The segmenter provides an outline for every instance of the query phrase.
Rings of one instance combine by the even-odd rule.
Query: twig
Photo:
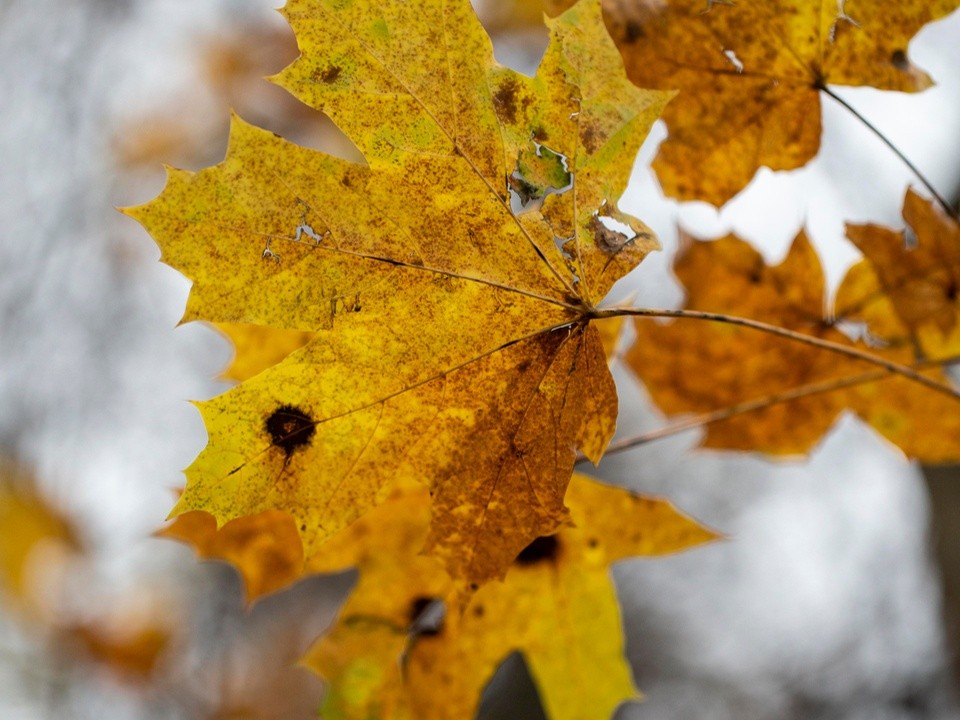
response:
[[[960,389],[936,381],[923,375],[909,366],[888,360],[868,352],[835,342],[823,339],[752,319],[718,313],[684,309],[624,308],[611,308],[593,310],[589,316],[598,318],[624,316],[636,316],[693,319],[730,324],[752,329],[788,339],[869,363],[895,374],[901,375],[936,391],[960,400]]]
[[[913,173],[932,195],[950,217],[960,222],[960,212],[955,208],[934,188],[932,184],[918,168],[875,126],[840,96],[823,83],[815,86],[843,107],[862,123],[865,127],[871,131],[890,149],[894,152],[897,156]]]
[[[605,456],[623,451],[693,429],[702,427],[746,413],[764,409],[779,404],[802,398],[890,378],[895,373],[882,369],[877,369],[868,372],[804,385],[785,391],[765,396],[694,416],[685,420],[636,436],[622,439],[611,443],[605,451]],[[939,361],[923,363],[917,366],[946,365],[960,361],[960,355]],[[581,454],[577,458],[578,463],[588,459]]]

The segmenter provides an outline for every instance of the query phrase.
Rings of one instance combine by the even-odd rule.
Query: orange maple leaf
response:
[[[903,217],[915,234],[914,240],[909,243],[903,231],[897,232],[878,225],[847,225],[847,235],[866,256],[861,263],[850,270],[837,303],[844,317],[867,322],[872,335],[890,344],[902,341],[907,333],[921,357],[938,360],[960,355],[960,226],[955,218],[949,217],[936,205],[909,190],[904,198]]]
[[[680,89],[680,95],[663,113],[670,137],[661,145],[654,167],[666,194],[685,200],[700,199],[720,206],[743,188],[761,165],[775,170],[799,168],[817,154],[820,141],[820,91],[828,85],[871,86],[881,89],[908,92],[923,90],[933,82],[907,58],[907,42],[925,24],[946,15],[958,7],[957,0],[888,3],[875,0],[812,3],[801,0],[738,0],[732,3],[713,0],[611,0],[605,7],[612,33],[622,53],[629,77],[640,87]]]
[[[691,413],[712,414],[703,443],[709,447],[759,451],[777,455],[807,453],[844,410],[852,410],[909,455],[934,463],[960,459],[960,416],[957,398],[869,365],[854,357],[843,357],[797,341],[729,324],[708,324],[684,320],[665,325],[640,317],[635,324],[637,338],[625,357],[633,370],[644,383],[656,404],[667,414]],[[827,308],[823,276],[818,257],[804,234],[799,234],[782,264],[768,267],[757,251],[732,235],[710,242],[692,241],[676,260],[675,272],[687,290],[686,308],[739,316],[775,324],[809,337],[853,348],[869,349],[872,355],[905,365],[917,360],[904,326],[899,325],[899,341],[878,349],[852,339],[839,329],[837,317],[846,317],[847,282],[841,285],[836,310]],[[925,369],[922,375],[949,390],[949,382],[940,368]],[[742,405],[753,410],[748,414],[725,411]],[[790,396],[799,388],[801,396]]]

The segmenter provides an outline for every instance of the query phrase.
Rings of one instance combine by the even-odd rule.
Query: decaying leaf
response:
[[[331,570],[352,557],[360,569],[360,579],[333,628],[311,650],[304,662],[330,682],[323,715],[332,718],[416,718],[421,720],[474,717],[483,689],[501,662],[517,649],[523,653],[549,716],[554,720],[608,717],[621,702],[638,697],[624,657],[619,610],[608,570],[612,563],[633,555],[652,556],[675,552],[712,540],[716,536],[681,514],[665,501],[647,498],[575,474],[567,498],[575,525],[534,540],[516,557],[503,583],[489,583],[472,596],[465,607],[458,606],[452,582],[435,559],[416,554],[428,534],[429,498],[425,492],[399,496],[377,508],[331,543],[336,555]]]
[[[682,320],[668,324],[637,318],[635,343],[627,353],[627,362],[645,384],[655,403],[667,414],[710,412],[804,386],[877,371],[873,366],[791,340],[732,325]],[[781,403],[709,425],[703,443],[709,447],[759,451],[777,455],[807,453],[845,409],[852,410],[910,456],[936,463],[960,458],[960,407],[955,399],[898,376],[879,374],[874,381]],[[757,251],[732,235],[712,242],[693,241],[677,259],[674,271],[687,290],[686,308],[722,313],[768,322],[814,337],[868,349],[877,356],[908,365],[916,360],[906,329],[898,324],[899,341],[877,349],[851,339],[836,327],[835,316],[844,317],[846,307],[841,303],[834,311],[827,309],[821,265],[812,246],[801,232],[782,264],[768,267]],[[841,302],[845,302],[855,269],[838,291]],[[925,370],[929,376],[946,382],[942,369]],[[889,315],[887,329],[898,323],[894,314]]]
[[[629,77],[640,87],[680,89],[680,95],[663,114],[670,133],[653,164],[665,193],[683,200],[704,200],[720,206],[742,189],[761,165],[777,170],[801,167],[817,153],[820,140],[820,88],[826,85],[872,86],[880,89],[910,92],[924,89],[933,83],[907,56],[908,41],[922,26],[957,9],[958,0],[919,1],[892,3],[870,0],[813,3],[802,0],[738,0],[732,3],[707,0],[610,0],[605,6],[611,31],[623,55]]]
[[[671,94],[637,89],[615,70],[618,56],[601,22],[598,2],[585,2],[550,23],[551,43],[537,77],[530,78],[500,67],[467,1],[379,4],[292,0],[284,11],[298,37],[302,55],[277,80],[303,101],[331,116],[363,152],[368,164],[356,164],[297,146],[235,119],[225,162],[197,173],[173,170],[159,199],[130,211],[158,240],[164,259],[194,281],[184,319],[253,324],[317,333],[309,344],[229,392],[200,406],[209,434],[209,445],[188,470],[188,484],[173,514],[204,509],[220,522],[277,508],[294,516],[308,558],[329,538],[385,498],[394,482],[418,481],[431,489],[433,518],[426,548],[465,586],[501,576],[519,551],[535,537],[555,532],[568,520],[563,498],[577,449],[598,460],[614,429],[617,399],[597,331],[589,322],[596,303],[657,244],[645,227],[616,208],[637,148]],[[539,208],[511,211],[510,178],[525,172],[519,159],[545,148],[562,159],[572,187],[546,193]]]
[[[864,254],[865,259],[848,273],[843,292],[837,302],[839,312],[849,319],[867,321],[871,334],[889,344],[903,341],[905,329],[921,354],[928,359],[941,359],[960,355],[960,224],[935,205],[909,190],[904,200],[903,217],[915,235],[915,242],[908,244],[905,234],[877,225],[847,225],[847,235]]]

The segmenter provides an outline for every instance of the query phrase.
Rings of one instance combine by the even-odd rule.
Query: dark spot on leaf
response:
[[[409,627],[411,633],[421,636],[431,636],[440,634],[443,628],[446,610],[443,601],[438,598],[423,596],[419,596],[412,600],[409,611]]]
[[[626,236],[607,227],[603,224],[598,216],[594,216],[591,221],[590,226],[593,232],[596,245],[600,250],[609,255],[614,255],[620,251],[628,241]]]
[[[590,548],[595,548],[598,546],[599,542],[597,538],[592,537],[588,539],[587,543]]]
[[[531,363],[530,359],[525,359],[518,364],[516,368],[517,372],[522,373],[526,371],[530,367]]]
[[[589,124],[582,129],[581,136],[581,141],[583,145],[589,153],[594,153],[600,145],[600,140],[595,125]]]
[[[517,81],[513,78],[509,78],[505,83],[498,88],[493,97],[493,101],[498,115],[507,123],[513,123],[516,121],[517,109],[517,97],[518,86]]]
[[[273,412],[266,421],[266,429],[271,438],[272,444],[282,449],[288,458],[299,448],[309,443],[315,433],[315,424],[312,418],[300,409],[289,405],[284,405]]]
[[[307,527],[306,524],[301,524],[300,528],[301,532],[306,532]]]
[[[559,541],[555,535],[538,537],[519,553],[515,561],[519,565],[527,566],[539,563],[552,561],[558,555],[560,547]]]
[[[472,591],[475,591],[479,589],[479,585],[476,583],[470,583],[468,588]]]
[[[629,21],[624,28],[624,32],[623,41],[629,44],[633,43],[645,36],[645,32],[642,25],[640,23],[633,21]]]
[[[948,300],[952,302],[956,300],[958,296],[958,287],[956,281],[951,281],[947,287],[945,291],[945,295]]]
[[[474,607],[473,612],[474,616],[480,618],[485,614],[485,609],[483,605],[478,605]]]
[[[909,63],[905,51],[901,49],[896,49],[891,56],[891,62],[897,70],[906,71],[909,69]]]
[[[331,84],[337,80],[341,74],[342,68],[334,65],[328,68],[320,74],[320,80],[325,83]]]

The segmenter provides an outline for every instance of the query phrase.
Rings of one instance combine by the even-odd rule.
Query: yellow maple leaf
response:
[[[685,200],[701,199],[720,206],[742,189],[762,165],[778,171],[802,166],[818,152],[820,141],[820,90],[828,85],[868,86],[906,92],[920,91],[933,84],[928,76],[908,60],[907,41],[925,24],[948,14],[960,5],[956,0],[942,0],[889,3],[876,0],[813,3],[802,0],[642,0],[627,2],[608,2],[608,20],[631,79],[641,87],[680,89],[680,97],[663,113],[670,132],[653,165],[666,194]]]
[[[904,199],[903,217],[915,234],[915,242],[909,246],[904,233],[876,225],[847,225],[847,235],[864,254],[865,259],[849,271],[837,300],[838,314],[851,320],[862,320],[868,323],[871,334],[890,344],[904,341],[906,334],[925,358],[940,359],[960,355],[960,223],[948,216],[938,207],[909,190]]]
[[[234,358],[222,375],[224,379],[242,382],[270,367],[277,364],[291,353],[307,344],[314,336],[313,331],[293,330],[242,323],[218,323],[214,326],[229,339],[234,347]]]
[[[435,559],[416,554],[426,538],[430,499],[425,493],[400,496],[376,509],[331,543],[335,554],[330,570],[352,560],[361,568],[359,581],[333,628],[313,646],[304,662],[331,683],[323,713],[329,718],[415,718],[423,720],[474,716],[482,692],[498,666],[511,652],[523,652],[549,717],[558,720],[608,717],[621,702],[638,697],[625,659],[619,609],[609,573],[610,564],[633,555],[654,556],[687,549],[717,537],[661,500],[644,497],[574,474],[567,498],[575,525],[535,540],[517,556],[504,581],[487,584],[460,607],[450,579]]]
[[[709,447],[759,451],[778,455],[807,453],[845,409],[852,410],[910,456],[934,463],[960,459],[960,415],[956,399],[850,357],[844,357],[792,340],[729,324],[710,324],[684,320],[665,325],[645,318],[636,319],[636,340],[626,355],[627,363],[644,383],[656,404],[667,414],[708,413],[815,384],[839,383],[831,391],[818,392],[709,424],[703,443]],[[733,315],[775,324],[811,337],[852,347],[865,347],[837,329],[834,313],[827,310],[822,269],[813,247],[801,232],[782,264],[768,267],[755,249],[731,235],[712,242],[693,241],[677,258],[674,271],[687,290],[686,308]],[[916,360],[911,345],[900,341],[883,348],[868,348],[875,356],[906,365]],[[942,370],[935,368],[923,371],[931,379],[948,382]],[[859,376],[873,380],[848,385],[839,381]],[[898,337],[909,336],[901,325]],[[838,297],[847,295],[843,284]],[[843,316],[843,304],[836,309]]]
[[[309,558],[325,540],[385,498],[393,481],[422,480],[432,492],[433,520],[427,546],[466,585],[500,575],[531,538],[553,532],[568,519],[562,500],[578,447],[596,461],[615,429],[616,395],[597,332],[589,321],[610,286],[657,245],[645,227],[616,208],[640,142],[671,94],[637,89],[615,70],[617,54],[603,26],[598,2],[585,2],[549,24],[552,42],[534,79],[500,67],[468,2],[384,3],[292,0],[284,11],[298,37],[302,55],[277,80],[307,103],[329,114],[364,152],[365,166],[299,147],[235,119],[225,162],[195,174],[171,169],[166,189],[154,202],[128,211],[153,234],[167,261],[194,281],[184,319],[250,323],[318,333],[309,344],[238,387],[200,406],[210,443],[186,473],[189,482],[173,514],[200,509],[222,522],[276,508],[294,515]],[[522,153],[542,155],[544,147],[562,158],[571,183],[535,199],[539,207],[518,208],[508,189]]]

